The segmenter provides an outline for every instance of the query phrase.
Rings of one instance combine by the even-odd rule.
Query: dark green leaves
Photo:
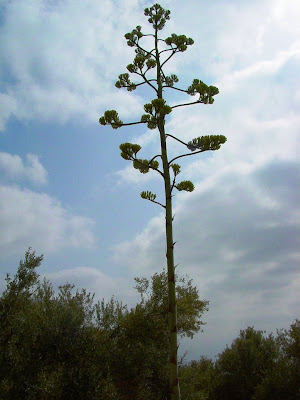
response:
[[[148,200],[157,204],[164,208],[166,208],[165,205],[164,205],[154,199],[156,199],[156,194],[154,194],[150,191],[144,191],[140,194],[142,198]],[[142,280],[138,282],[141,283],[142,283]],[[146,284],[146,281],[143,282]],[[145,286],[144,286],[145,288],[147,287]]]
[[[169,75],[171,76],[162,76],[162,82],[164,82],[167,86],[172,87],[173,87],[174,83],[177,83],[179,81],[178,77],[174,74]]]
[[[126,87],[127,89],[127,91],[132,91],[136,89],[136,85],[132,82],[131,82],[129,78],[129,74],[127,73],[123,73],[125,74],[120,74],[118,78],[120,79],[115,83],[115,85],[117,88]],[[127,68],[128,70],[128,67],[132,65],[131,63]],[[134,66],[133,67],[134,69]]]
[[[131,47],[135,46],[138,42],[138,41],[143,35],[141,31],[141,26],[136,26],[136,29],[135,29],[131,32],[125,34],[124,36],[127,40],[127,45]]]
[[[218,150],[221,146],[221,144],[224,144],[227,140],[225,136],[221,135],[209,135],[205,136],[202,136],[194,139],[188,143],[188,149],[192,151],[201,150],[201,151],[212,150]]]
[[[126,160],[132,160],[141,149],[141,146],[137,145],[139,144],[124,143],[119,146],[119,147],[121,151],[121,157],[125,159]]]
[[[194,186],[192,182],[190,181],[183,181],[174,186],[178,189],[176,190],[183,191],[192,192],[194,190]]]
[[[17,295],[21,295],[29,298],[34,291],[30,290],[38,281],[38,275],[36,270],[40,265],[43,259],[43,256],[37,257],[35,256],[35,252],[29,247],[25,255],[24,261],[20,261],[19,267],[17,273],[13,280],[8,273],[6,279],[7,285],[7,289],[2,293],[5,297],[9,292],[9,291],[13,292]]]
[[[136,56],[134,60],[134,65],[135,65],[141,70],[143,69],[146,59],[147,58],[143,55],[140,54],[136,55]]]
[[[157,119],[161,116],[168,114],[172,111],[171,107],[166,104],[164,99],[155,99],[151,101],[151,103],[144,104],[144,110],[149,114],[145,114],[141,116],[141,122],[147,123],[147,127],[150,129],[155,129],[157,126]]]
[[[155,160],[140,159],[136,158],[137,154],[141,149],[141,148],[142,147],[137,144],[128,143],[124,143],[119,146],[119,147],[121,151],[121,157],[126,160],[130,160],[133,161],[133,166],[134,168],[139,170],[140,172],[144,174],[149,172],[149,169],[157,170],[159,167],[159,162]]]
[[[152,24],[154,29],[161,30],[163,29],[166,22],[166,20],[170,20],[170,11],[168,10],[163,9],[160,5],[156,3],[152,7],[144,9],[144,14],[145,16],[149,16],[148,21],[148,22]]]
[[[140,194],[143,199],[148,199],[146,200],[154,201],[156,199],[156,195],[154,194],[150,191],[142,191],[144,192],[140,192],[142,193]]]
[[[154,68],[156,65],[156,61],[152,58],[151,54],[144,52],[137,48],[136,52],[137,54],[134,59],[133,63],[132,63],[126,66],[127,70],[131,73],[135,73],[139,70],[141,73],[146,63],[147,68],[150,69]]]
[[[151,168],[156,170],[156,168],[157,170],[159,166],[159,162],[155,160],[154,160],[150,162],[149,163],[149,164]]]
[[[121,127],[123,124],[123,123],[119,118],[118,113],[114,110],[107,110],[106,112],[105,110],[104,116],[99,118],[99,123],[102,125],[112,125],[110,126],[114,129],[117,129]]]
[[[147,123],[147,127],[150,129],[156,129],[157,125],[157,119],[153,116],[148,115],[150,114],[145,114],[141,116],[141,122],[146,123]]]
[[[193,39],[192,38],[188,38],[184,35],[177,35],[173,33],[171,36],[165,39],[165,43],[170,46],[174,47],[175,45],[175,50],[182,52],[186,51],[188,45],[193,45],[194,43]]]
[[[126,66],[128,67],[126,67],[129,72],[131,73],[135,73],[137,71],[137,67],[132,63],[128,65]]]
[[[150,69],[155,68],[156,66],[156,61],[153,59],[148,59],[146,63],[146,64],[149,70]]]
[[[180,169],[181,168],[180,165],[179,165],[175,163],[171,164],[172,169],[175,177],[181,172]]]
[[[145,159],[146,160],[141,159],[137,159],[133,161],[133,166],[134,168],[139,170],[140,172],[144,174],[149,172],[149,161]]]
[[[144,159],[134,159],[133,162],[133,166],[134,168],[139,170],[142,174],[148,173],[150,168],[153,169],[158,169],[159,165],[158,161],[154,160],[155,161],[151,161]]]
[[[16,282],[13,286],[8,283],[7,288],[0,296],[0,394],[1,400],[30,399],[87,399],[91,400],[132,399],[167,399],[166,386],[168,371],[166,361],[168,354],[168,314],[167,273],[155,274],[150,280],[142,277],[136,279],[136,288],[142,297],[132,309],[113,299],[94,302],[94,296],[86,291],[73,289],[73,285],[63,284],[56,294],[50,282],[39,279],[36,269],[42,260],[30,251],[26,256],[21,268],[11,278],[10,282]],[[177,281],[178,305],[180,312],[178,319],[178,328],[180,336],[191,336],[198,331],[203,324],[201,318],[206,309],[205,302],[201,302],[197,288],[189,285],[189,281],[178,277]],[[154,201],[154,195],[146,191],[145,198]],[[24,289],[28,295],[24,296]]]
[[[148,103],[144,105],[144,109],[146,113],[150,114],[153,116],[157,117],[162,116],[168,114],[172,111],[171,107],[167,105],[164,99],[159,98],[151,101],[151,103]]]
[[[187,92],[188,94],[193,95],[199,94],[199,102],[206,104],[212,104],[214,101],[213,96],[217,95],[219,92],[218,88],[214,86],[208,86],[202,81],[198,79],[194,79],[192,85],[188,87]]]

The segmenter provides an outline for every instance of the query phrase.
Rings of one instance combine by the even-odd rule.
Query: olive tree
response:
[[[168,395],[168,367],[166,360],[168,356],[167,283],[166,271],[152,276],[151,281],[145,278],[135,278],[136,284],[135,288],[141,296],[140,301],[131,309],[113,297],[108,301],[103,300],[95,302],[95,296],[84,289],[79,290],[67,283],[61,286],[55,291],[50,281],[40,279],[38,272],[43,256],[37,257],[33,251],[29,248],[14,277],[6,276],[6,288],[0,296],[0,400],[39,399],[140,400],[166,399]],[[187,277],[177,277],[178,308],[180,312],[178,320],[178,337],[191,337],[201,329],[203,313],[207,310],[208,302],[200,300],[198,290]]]

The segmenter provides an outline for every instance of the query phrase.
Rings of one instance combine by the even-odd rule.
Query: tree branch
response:
[[[170,192],[172,193],[173,189],[175,185],[176,177],[175,173],[174,175],[173,182],[172,183]]]
[[[175,49],[172,47],[173,48],[165,49],[159,52],[159,55],[163,53],[164,52],[170,51],[174,51]]]
[[[164,176],[163,172],[158,169],[156,169],[152,167],[149,165],[151,160],[150,159],[149,164],[146,164],[142,162],[138,159],[136,158],[132,158],[132,161],[136,161],[140,164],[157,172],[164,178]]]
[[[157,93],[158,93],[158,89],[156,88],[154,88],[156,87],[149,82],[153,81],[157,81],[154,79],[148,80],[145,75],[144,73],[134,72],[138,75],[142,77],[145,81],[145,83],[146,83],[153,88],[156,92]]]
[[[161,69],[165,63],[169,61],[172,56],[177,52],[175,51],[174,50],[172,47],[173,52],[172,50],[172,54],[161,64]]]
[[[155,51],[155,48],[150,51],[145,50],[144,48],[139,45],[139,41],[140,39],[139,37],[136,43],[136,46],[142,51],[143,51],[148,54],[153,56],[152,52]],[[153,34],[143,34],[143,36],[150,36],[155,37],[155,35]]]
[[[174,161],[180,158],[193,155],[204,152],[205,151],[209,151],[207,150],[201,150],[191,153],[187,153],[176,157],[172,159],[169,163],[169,165]]]
[[[146,83],[147,82],[141,82],[137,84],[134,85],[137,87],[142,85]]]
[[[190,146],[188,144],[179,139],[172,135],[168,134],[166,134],[166,137],[170,137],[176,140],[181,143],[187,147]]]
[[[180,91],[186,93],[187,93],[187,90],[182,89],[178,88],[177,88],[173,86],[164,85],[163,87],[165,87]],[[189,103],[187,104],[191,104],[193,103]],[[176,107],[178,107],[177,105]]]
[[[135,84],[136,83],[131,83],[136,87],[140,86],[146,83],[148,82],[142,82]],[[123,85],[125,86],[121,86],[121,88],[132,88],[132,85]]]
[[[150,67],[148,67],[143,73],[145,76],[147,72],[151,69],[154,69]],[[151,81],[157,81],[154,79],[149,80],[151,79],[147,80],[150,82]]]
[[[140,84],[135,84],[135,86],[137,86],[147,83],[147,81],[150,82],[156,82],[156,79],[149,79],[146,81],[138,83]],[[138,72],[132,72],[132,74],[136,74],[140,76],[142,76],[142,74]],[[147,69],[144,73],[144,75],[147,71],[148,73],[149,68],[147,68]],[[127,86],[125,87],[129,87],[131,86]]]
[[[175,108],[183,106],[186,106],[195,104],[204,103],[199,100],[196,101],[191,103],[187,103],[176,105],[171,107],[172,109]]]
[[[154,200],[149,199],[145,199],[157,204],[166,209],[166,206],[162,204],[161,203]]]
[[[136,43],[136,47],[140,48],[139,49],[147,54],[153,55],[152,54],[151,52],[153,51],[150,52],[141,47],[138,42],[139,42],[139,39]],[[145,34],[144,36],[146,36]]]
[[[166,76],[163,70],[161,69],[163,68],[160,68],[160,72],[163,77],[163,78],[165,82]]]
[[[123,122],[120,126],[119,124],[120,127],[125,126],[135,125],[138,124],[146,123],[148,122],[137,121],[139,122],[124,123]],[[116,123],[115,125],[117,125]]]
[[[150,164],[153,160],[154,162],[154,159],[158,157],[162,157],[161,154],[159,154],[155,156],[149,161]]]
[[[145,164],[138,159],[131,156],[131,154],[125,151],[123,152],[125,153],[129,156],[131,161],[135,161],[144,166],[157,172],[164,178],[164,174],[159,169],[153,168],[150,164],[156,157],[161,157],[161,155],[157,155],[152,158],[149,162],[149,164]]]
[[[155,35],[153,34],[143,34],[143,38],[145,36],[150,36],[155,37]],[[162,40],[162,39],[161,38],[161,40]]]

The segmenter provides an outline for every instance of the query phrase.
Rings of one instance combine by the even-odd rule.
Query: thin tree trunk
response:
[[[174,253],[173,230],[172,199],[170,173],[167,152],[165,130],[165,119],[164,115],[158,117],[158,128],[160,133],[161,147],[161,152],[163,167],[165,190],[165,199],[166,211],[165,215],[166,225],[166,251],[168,275],[168,314],[169,336],[169,387],[171,396],[171,400],[180,400],[180,393],[178,371],[178,360],[177,353],[178,349],[177,336],[177,314],[176,295],[175,276]],[[161,70],[158,50],[157,29],[155,32],[155,43],[157,67],[158,98],[163,98],[161,76]]]
[[[171,400],[180,400],[177,354],[178,347],[177,340],[177,308],[176,301],[175,278],[174,253],[173,230],[172,201],[170,177],[166,148],[164,149],[165,145],[165,137],[164,128],[162,125],[161,137],[164,138],[161,142],[162,148],[163,166],[165,178],[165,184],[166,216],[165,214],[166,222],[166,251],[168,274],[168,293],[169,307],[168,311],[169,333],[169,354],[170,376],[170,382]]]

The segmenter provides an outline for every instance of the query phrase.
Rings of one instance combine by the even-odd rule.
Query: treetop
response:
[[[144,14],[145,16],[149,16],[148,21],[148,22],[152,24],[154,29],[157,30],[161,30],[164,28],[166,21],[170,19],[170,10],[166,10],[163,8],[157,3],[151,7],[144,10]]]

